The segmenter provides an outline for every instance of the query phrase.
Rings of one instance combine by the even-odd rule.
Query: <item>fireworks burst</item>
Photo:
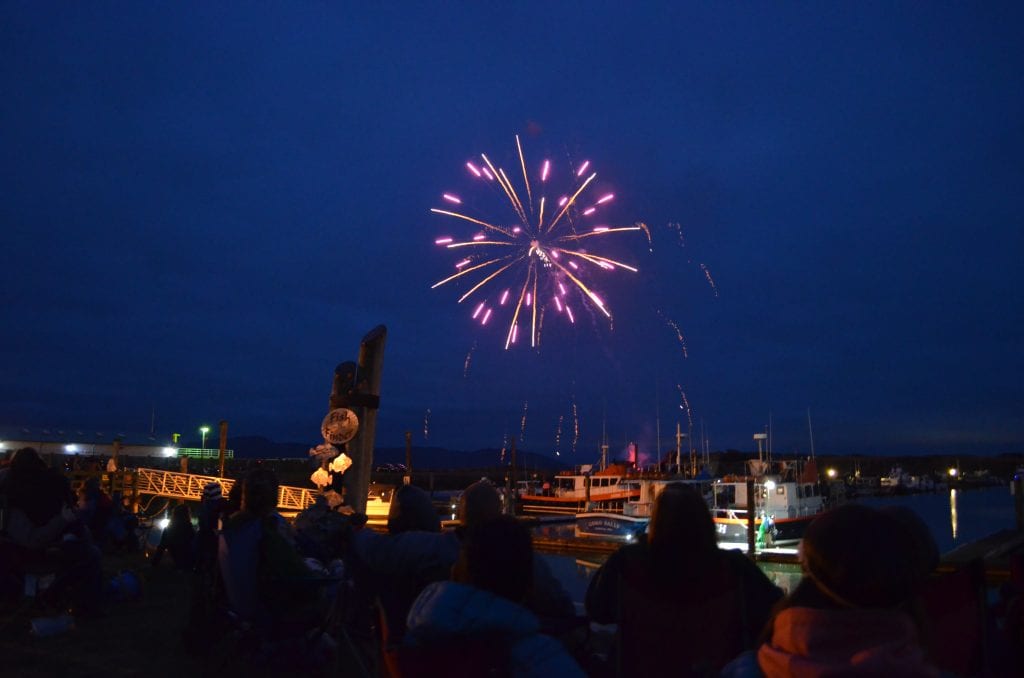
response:
[[[424,416],[423,425],[423,429],[424,441],[429,441],[429,427],[431,411],[430,408],[427,408]]]
[[[548,159],[538,165],[532,180],[518,135],[516,141],[524,196],[501,167],[497,167],[486,155],[464,164],[471,180],[494,186],[507,198],[509,220],[480,217],[465,213],[461,196],[447,191],[440,197],[449,205],[444,209],[434,208],[430,211],[476,227],[470,237],[439,236],[434,244],[466,255],[458,257],[453,274],[433,284],[432,289],[459,280],[471,286],[458,300],[460,304],[477,294],[470,317],[485,327],[497,312],[510,315],[504,345],[506,350],[518,341],[522,331],[528,331],[532,348],[539,344],[540,324],[548,308],[574,325],[581,308],[596,309],[611,321],[612,315],[604,301],[589,285],[596,272],[622,270],[637,272],[635,267],[589,250],[586,246],[603,241],[610,234],[638,231],[646,232],[650,244],[650,232],[643,223],[622,227],[609,226],[598,221],[615,195],[610,193],[589,197],[584,194],[597,178],[588,161],[560,170]],[[569,179],[565,192],[548,191],[559,174]]]

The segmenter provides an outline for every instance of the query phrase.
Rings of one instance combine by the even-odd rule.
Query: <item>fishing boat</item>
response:
[[[749,476],[727,476],[713,483],[712,516],[720,543],[746,543],[749,527],[749,507],[752,503],[754,511],[754,529],[767,546],[793,544],[800,540],[808,524],[825,509],[825,501],[818,479],[816,463],[812,458],[804,463],[790,461],[778,463],[773,472],[772,463],[758,459],[748,461]],[[752,489],[752,496],[748,494],[748,488]]]
[[[602,511],[592,511],[576,514],[574,530],[576,537],[596,539],[609,541],[632,542],[647,530],[654,502],[669,483],[682,483],[691,485],[703,495],[707,495],[710,484],[710,480],[679,479],[670,477],[641,478],[624,481],[623,486],[632,490],[634,486],[638,498],[624,502],[621,513]]]
[[[544,514],[574,515],[588,511],[597,511],[621,514],[627,501],[640,499],[640,489],[635,483],[627,482],[634,477],[624,464],[612,464],[601,470],[596,470],[590,465],[584,465],[571,472],[556,475],[547,489],[528,489],[528,493],[519,495],[519,503],[523,513]]]

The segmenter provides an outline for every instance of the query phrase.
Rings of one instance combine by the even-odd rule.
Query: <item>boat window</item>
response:
[[[776,491],[777,495],[785,495],[785,487],[783,486],[777,486]]]
[[[614,485],[618,483],[619,478],[616,478],[615,477],[608,479],[609,481],[608,485]]]
[[[802,486],[798,485],[796,487],[796,492],[797,498],[801,498],[804,496],[802,488]]]

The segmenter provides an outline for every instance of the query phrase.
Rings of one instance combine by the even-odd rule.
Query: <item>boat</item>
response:
[[[632,479],[624,482],[624,486],[635,486],[638,499],[625,501],[621,513],[602,511],[593,511],[576,514],[574,531],[576,537],[631,543],[647,530],[654,502],[669,483],[681,483],[691,485],[703,496],[708,497],[710,484],[710,476],[706,479],[685,479],[669,477]]]
[[[749,476],[728,476],[713,483],[712,516],[720,543],[747,543],[749,526],[748,503],[748,482],[753,489],[754,527],[759,541],[763,540],[766,546],[794,544],[799,541],[810,522],[825,510],[825,500],[817,476],[817,468],[813,458],[803,464],[791,461],[778,463],[776,471],[772,473],[771,464],[760,459],[748,461]]]
[[[589,511],[597,511],[621,514],[626,501],[640,499],[640,488],[634,483],[626,482],[634,477],[625,464],[612,464],[601,470],[594,470],[593,465],[582,465],[573,471],[556,475],[547,490],[526,489],[527,493],[519,496],[518,500],[522,513],[543,514],[574,515]]]

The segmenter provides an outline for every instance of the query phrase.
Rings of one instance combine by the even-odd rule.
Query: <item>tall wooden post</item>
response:
[[[225,475],[225,461],[227,445],[227,436],[228,422],[223,420],[219,422],[219,477],[223,478]]]
[[[347,504],[359,513],[365,513],[373,460],[376,421],[382,372],[384,350],[387,331],[385,326],[379,325],[365,335],[361,342],[358,363],[354,367],[349,363],[342,363],[336,368],[329,406],[331,410],[343,407],[350,409],[355,413],[359,421],[359,431],[348,445],[348,453],[354,463],[344,475],[343,482]]]

